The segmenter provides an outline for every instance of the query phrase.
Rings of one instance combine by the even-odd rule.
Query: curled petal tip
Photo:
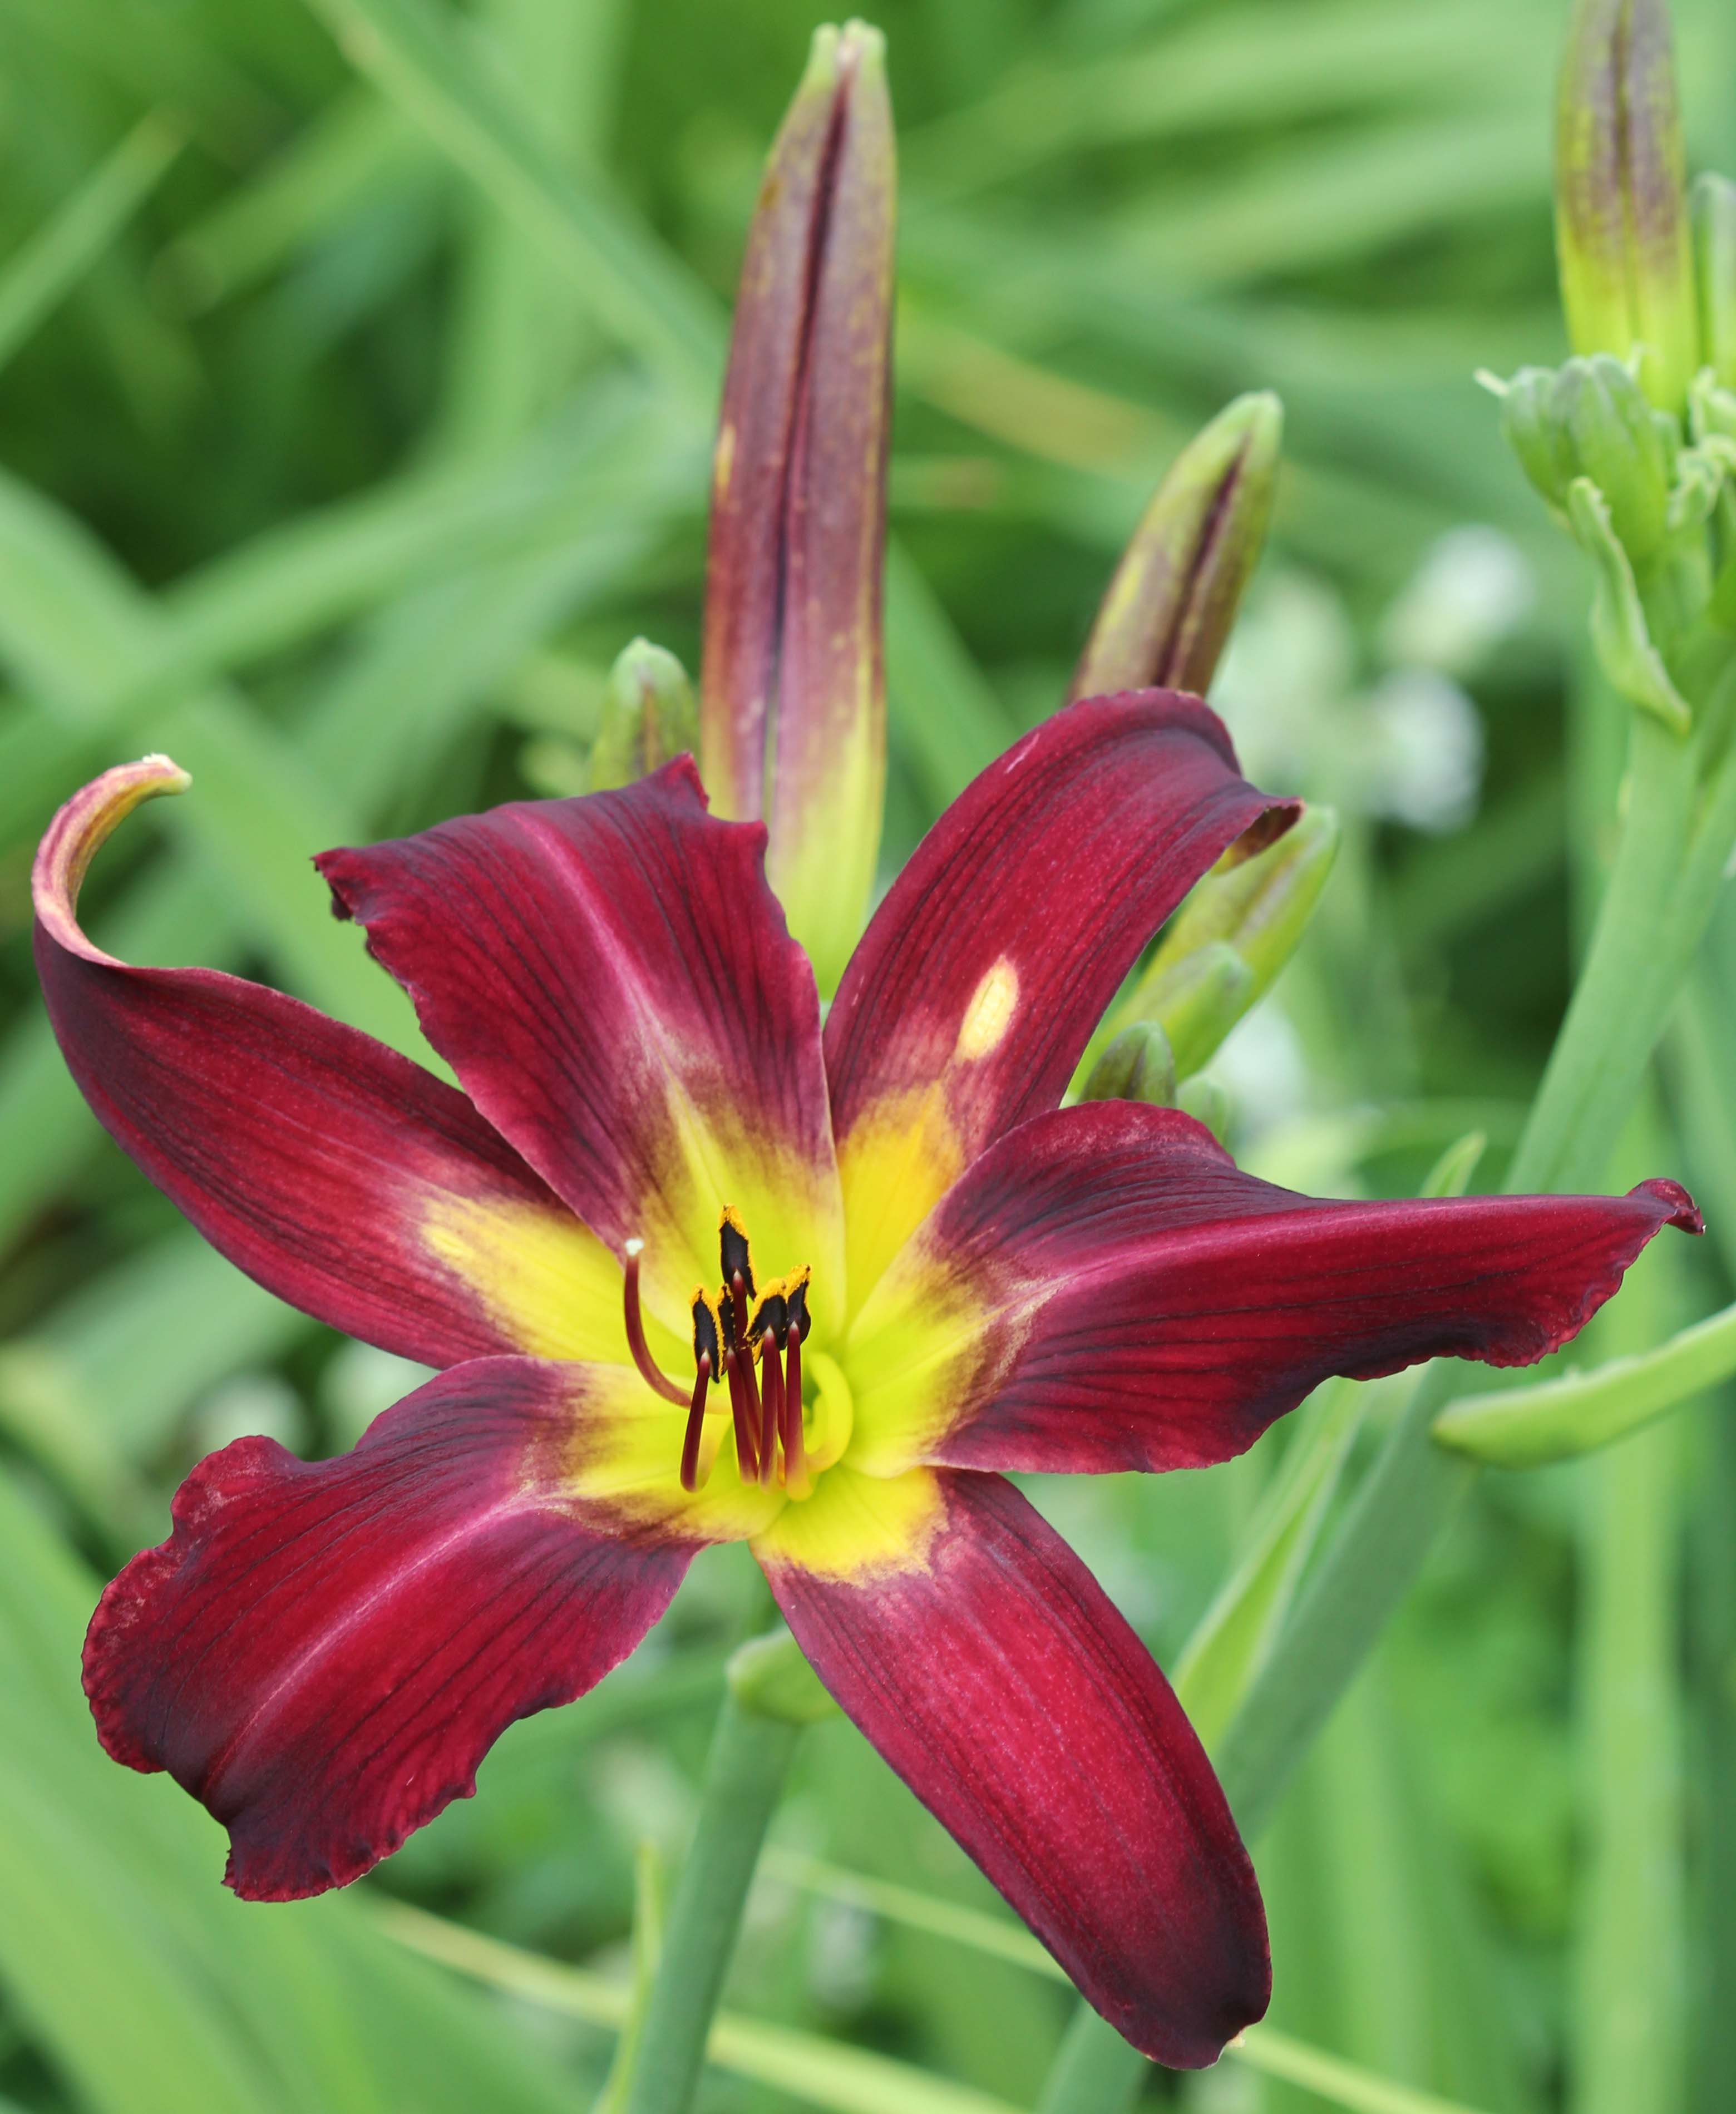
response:
[[[116,827],[142,802],[157,795],[184,792],[191,785],[190,776],[164,754],[151,753],[131,763],[114,766],[85,785],[58,810],[41,840],[32,869],[32,898],[36,916],[61,945],[94,959],[94,953],[76,925],[78,896],[92,858]]]
[[[1668,1210],[1661,1223],[1695,1236],[1705,1233],[1705,1220],[1690,1193],[1681,1184],[1669,1178],[1655,1178],[1642,1183],[1628,1193],[1633,1197],[1650,1197]]]

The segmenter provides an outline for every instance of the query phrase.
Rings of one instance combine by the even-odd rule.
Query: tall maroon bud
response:
[[[1259,556],[1271,518],[1282,432],[1282,408],[1276,396],[1262,391],[1237,398],[1187,445],[1168,472],[1133,536],[1107,591],[1069,690],[1072,698],[1143,687],[1167,687],[1203,693],[1210,681],[1244,591]]]
[[[701,766],[719,813],[769,822],[768,874],[827,992],[833,988],[861,927],[873,878],[883,812],[885,714],[882,614],[895,213],[895,145],[881,34],[853,22],[816,31],[808,69],[768,158],[744,263],[715,457],[701,686]]]

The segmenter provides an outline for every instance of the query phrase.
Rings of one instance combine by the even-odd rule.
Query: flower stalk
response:
[[[709,2033],[734,1950],[766,1829],[781,1796],[804,1722],[748,1706],[731,1681],[714,1731],[694,1837],[671,1902],[664,1941],[644,2014],[636,2059],[623,2103],[623,2114],[685,2114],[697,2089]]]

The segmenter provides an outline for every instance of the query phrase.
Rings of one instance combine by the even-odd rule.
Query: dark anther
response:
[[[808,1275],[805,1267],[790,1288],[787,1297],[787,1325],[792,1339],[805,1340],[812,1327],[812,1317],[808,1306]]]
[[[661,1372],[652,1355],[644,1334],[640,1303],[639,1279],[642,1242],[634,1238],[625,1244],[624,1278],[624,1320],[630,1351],[638,1370],[648,1384],[665,1399],[684,1407],[689,1398],[685,1392]]]
[[[708,1360],[710,1374],[715,1382],[722,1377],[724,1351],[733,1339],[731,1323],[724,1323],[719,1309],[702,1289],[696,1289],[692,1302],[693,1343],[695,1361]]]
[[[723,1206],[719,1233],[721,1279],[726,1286],[731,1285],[739,1272],[748,1298],[752,1298],[756,1289],[748,1235],[741,1219],[732,1206]]]
[[[757,1339],[769,1331],[778,1345],[781,1346],[788,1324],[788,1300],[782,1290],[769,1289],[760,1299],[753,1317],[749,1330],[750,1338]]]

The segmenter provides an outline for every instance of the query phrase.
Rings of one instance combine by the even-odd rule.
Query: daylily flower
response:
[[[1700,1223],[1683,1190],[1658,1180],[1623,1197],[1318,1202],[1250,1178],[1179,1110],[1120,1101],[1058,1105],[1090,1032],[1157,927],[1231,842],[1276,835],[1297,812],[1242,780],[1224,729],[1198,699],[1149,691],[1081,702],[1052,717],[977,779],[931,831],[873,916],[822,1027],[813,972],[763,876],[764,828],[711,817],[686,758],[621,790],[500,808],[315,862],[463,1089],[289,997],[211,970],[128,967],[92,945],[76,922],[78,887],[94,849],[138,801],[187,783],[162,757],[110,771],[52,824],[34,870],[39,966],[55,1028],[77,1081],[113,1137],[219,1248],[261,1284],[339,1329],[445,1370],[380,1418],[347,1456],[305,1464],[268,1439],[242,1439],[201,1463],[175,1498],[171,1539],[135,1558],[102,1596],[86,1645],[85,1682],[103,1745],[136,1769],[167,1769],[230,1830],[229,1883],[248,1898],[285,1901],[355,1879],[460,1795],[506,1724],[586,1691],[646,1633],[703,1544],[745,1539],[799,1644],[842,1707],[1035,1929],[1089,1999],[1140,2049],[1169,2065],[1203,2065],[1267,2006],[1270,1965],[1257,1883],[1212,1770],[1157,1666],[1083,1565],[1007,1479],[1007,1472],[1199,1467],[1238,1454],[1328,1374],[1374,1376],[1436,1354],[1527,1362],[1575,1332],[1660,1226]]]

